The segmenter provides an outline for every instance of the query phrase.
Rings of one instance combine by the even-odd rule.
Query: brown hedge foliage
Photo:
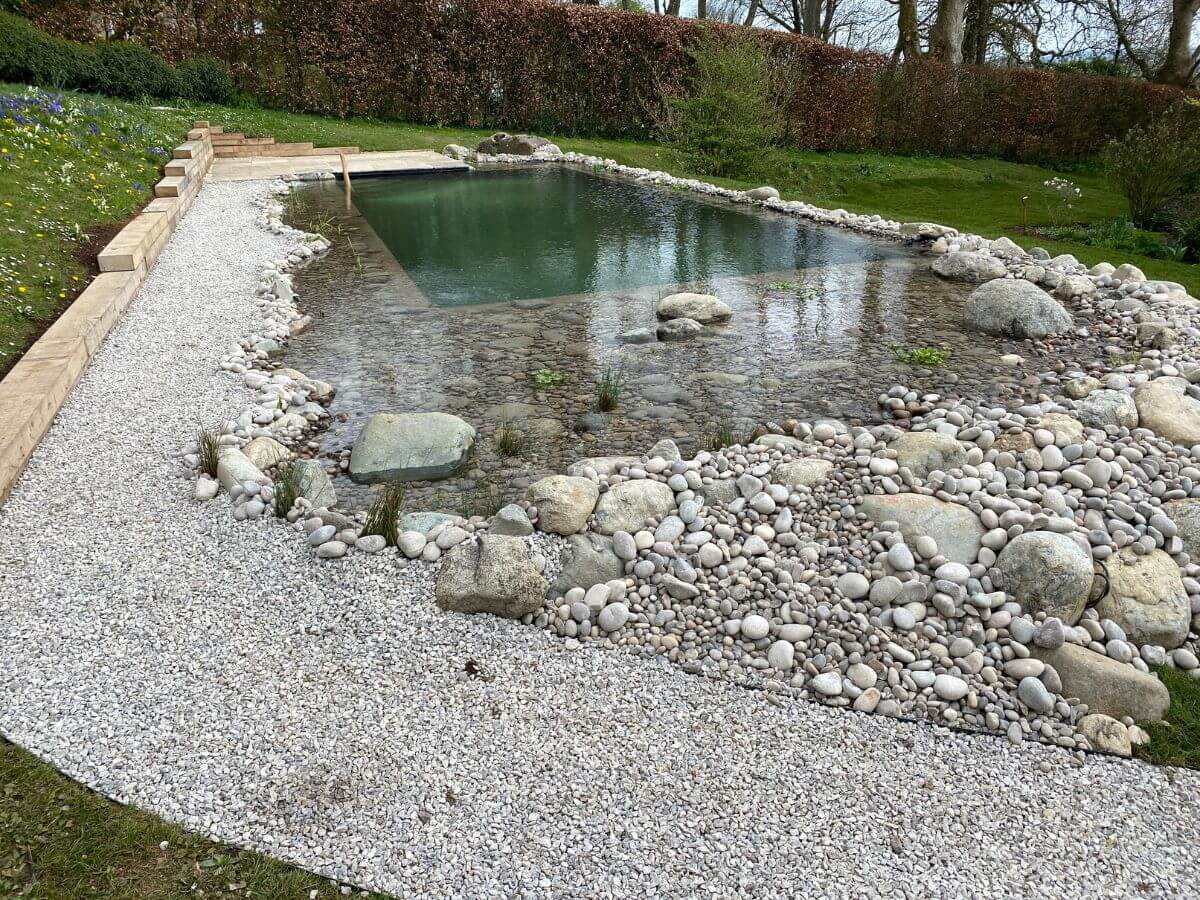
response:
[[[224,59],[242,86],[272,105],[339,116],[362,115],[434,123],[615,136],[643,136],[652,133],[664,97],[687,89],[690,49],[703,27],[729,34],[731,26],[540,0],[139,0],[39,0],[26,11],[38,24],[54,32],[78,38],[82,23],[103,21],[106,31],[142,41],[169,60],[202,53]],[[993,67],[948,68],[928,61],[894,67],[885,58],[775,31],[757,30],[786,88],[789,143],[804,149],[855,149],[999,156],[1024,160],[1076,160],[1095,154],[1107,140],[1160,113],[1180,94],[1177,90],[1130,79]]]

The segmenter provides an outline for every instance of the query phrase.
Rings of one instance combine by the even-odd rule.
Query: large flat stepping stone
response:
[[[475,429],[457,416],[444,413],[381,413],[369,418],[352,451],[349,472],[351,479],[364,484],[394,481],[419,481],[445,478],[457,472],[465,463],[470,454],[475,438]]]
[[[965,507],[919,494],[906,493],[893,495],[872,495],[863,498],[859,509],[876,523],[896,521],[907,543],[912,544],[921,536],[933,537],[941,554],[951,561],[969,565],[975,562],[985,530],[977,516]]]

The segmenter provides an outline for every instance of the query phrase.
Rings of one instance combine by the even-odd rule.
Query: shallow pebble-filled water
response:
[[[367,417],[377,412],[451,412],[478,429],[472,464],[457,478],[410,488],[410,505],[436,505],[466,514],[489,514],[500,501],[516,498],[529,483],[582,457],[643,452],[661,437],[672,437],[686,450],[698,449],[721,433],[745,437],[754,426],[787,418],[836,417],[855,424],[879,420],[874,398],[899,381],[926,391],[1015,401],[1036,394],[1036,371],[1099,356],[1101,348],[1084,341],[1059,340],[1055,358],[1032,359],[1025,368],[1001,362],[1004,353],[1030,354],[1030,345],[963,331],[961,311],[972,286],[942,281],[929,271],[927,258],[880,239],[854,238],[880,247],[877,260],[610,292],[445,308],[430,305],[362,217],[347,209],[341,188],[327,183],[298,191],[291,216],[297,226],[319,222],[334,240],[330,254],[297,276],[296,289],[315,327],[291,342],[280,362],[338,386],[330,428],[321,436],[319,453],[334,466],[352,446]],[[655,327],[655,300],[683,288],[715,293],[734,310],[728,324],[710,326],[700,338],[680,342],[623,343],[618,336],[633,329]],[[618,373],[621,386],[617,408],[603,414],[596,409],[596,384],[606,372]],[[925,369],[899,361],[898,353],[917,347],[936,347],[948,353],[943,366]],[[372,491],[338,475],[339,500],[351,508],[369,503]],[[497,434],[508,422],[525,444],[514,456],[501,453]],[[764,209],[747,213],[786,223],[789,218]]]

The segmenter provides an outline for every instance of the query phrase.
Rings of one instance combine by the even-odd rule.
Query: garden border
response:
[[[102,343],[138,291],[179,222],[200,190],[214,158],[208,121],[197,121],[164,169],[164,176],[154,187],[155,198],[113,237],[97,256],[100,273],[0,381],[0,420],[7,424],[0,433],[0,505],[6,499],[66,399]]]

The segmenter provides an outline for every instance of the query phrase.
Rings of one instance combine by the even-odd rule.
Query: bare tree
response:
[[[1155,80],[1163,83],[1185,86],[1192,83],[1200,70],[1200,46],[1192,47],[1192,30],[1200,8],[1200,0],[1173,0],[1171,20],[1164,62],[1155,74]]]
[[[952,65],[956,65],[962,63],[966,0],[939,0],[935,22],[929,36],[929,52],[932,57]]]

